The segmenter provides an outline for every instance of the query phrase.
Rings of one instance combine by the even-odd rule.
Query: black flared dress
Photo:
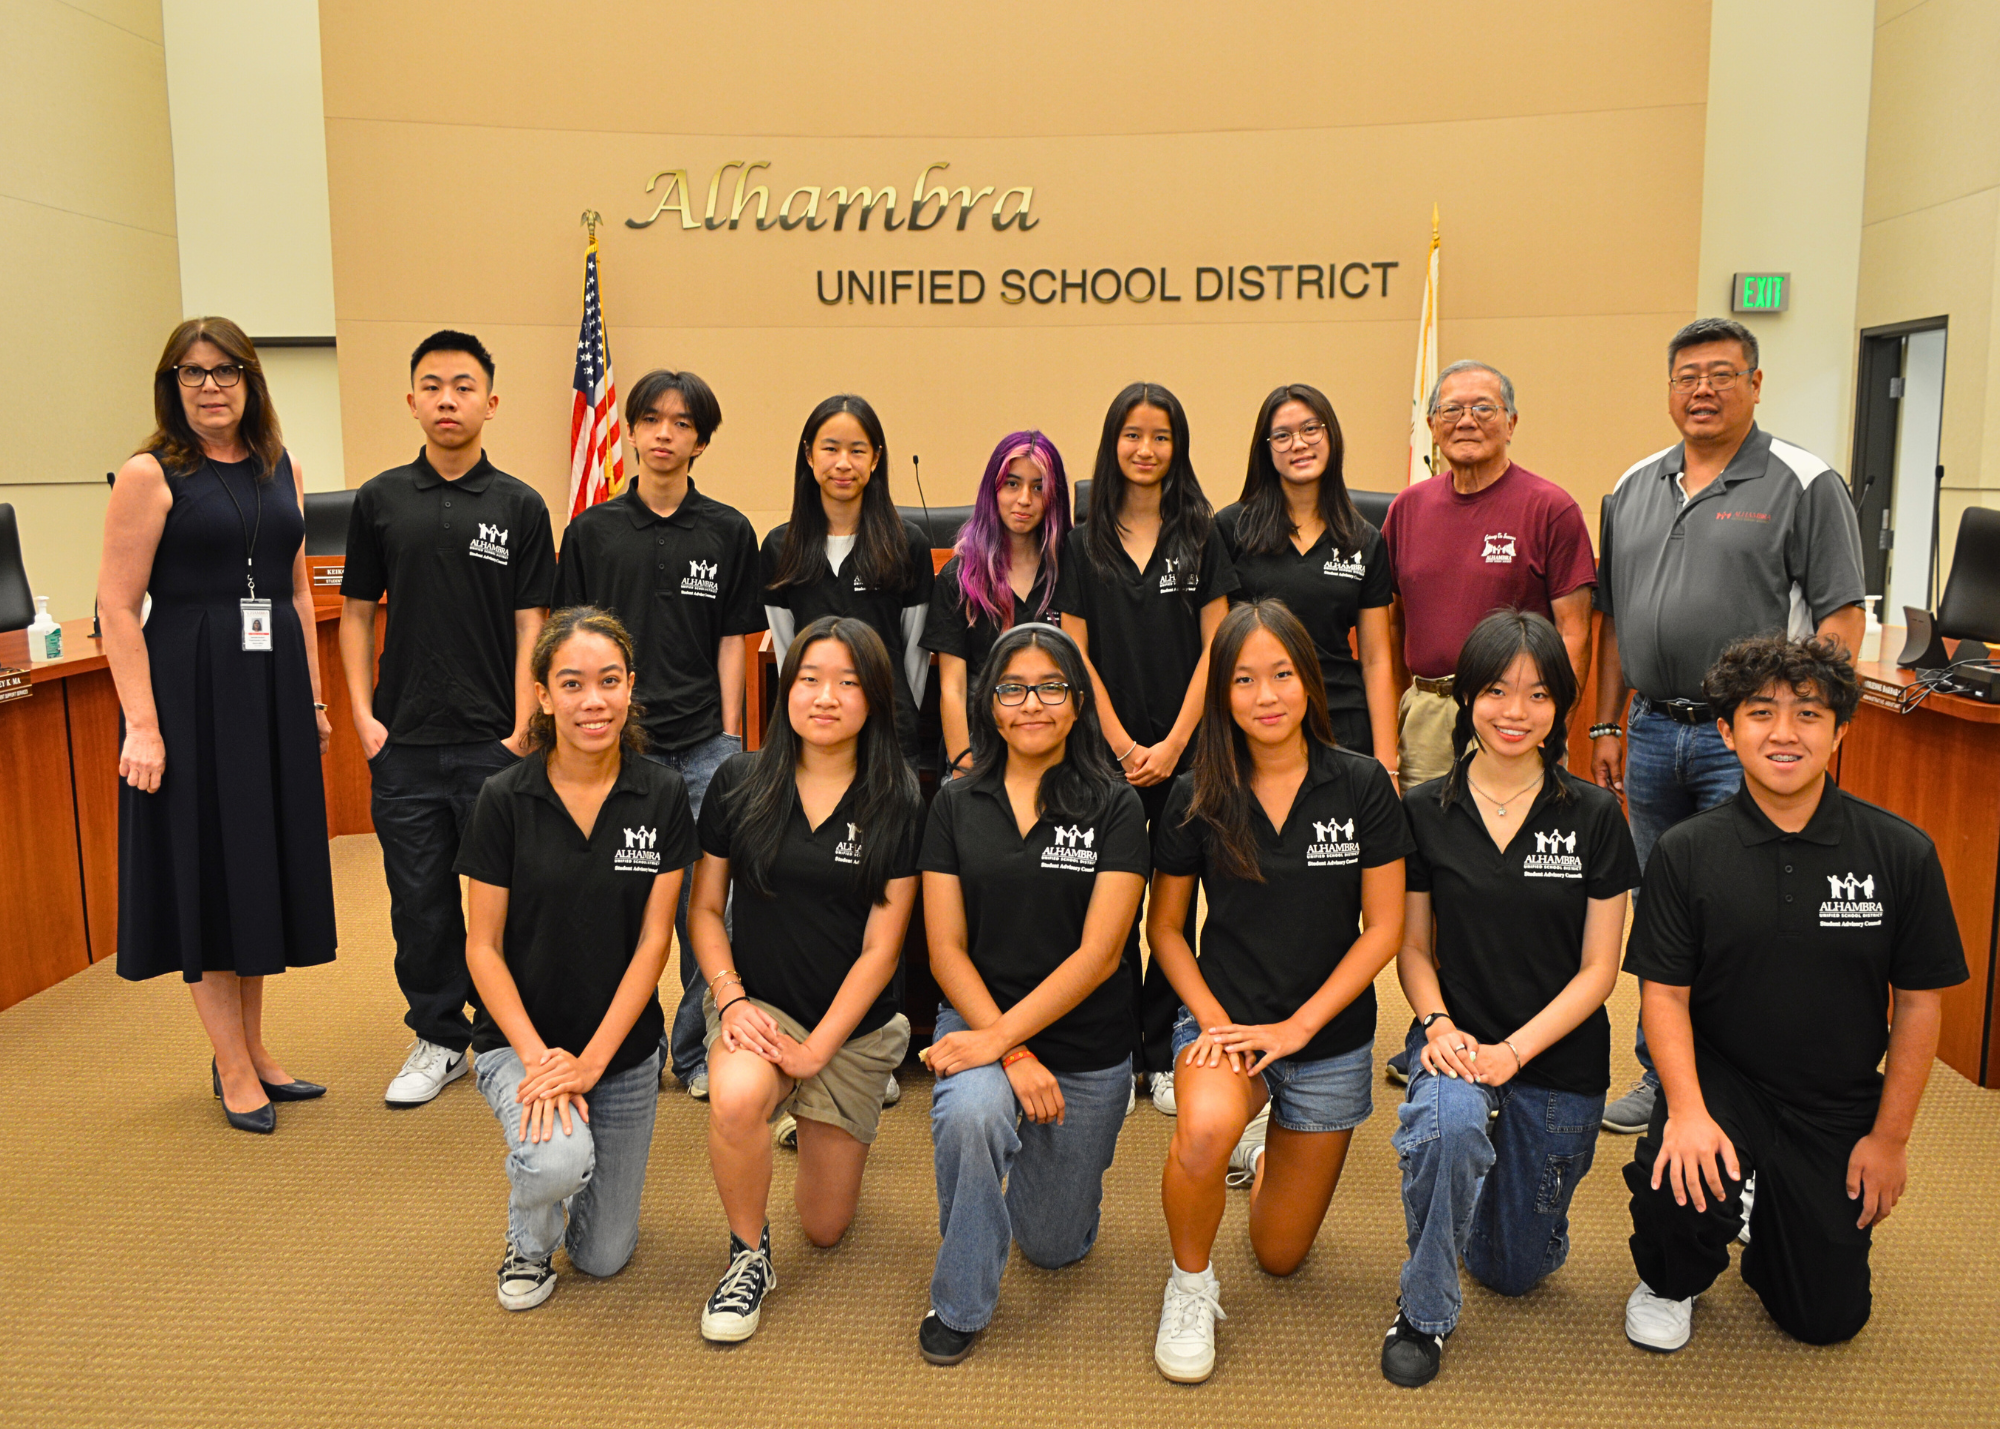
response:
[[[292,568],[304,531],[288,456],[268,483],[254,480],[255,462],[209,462],[192,473],[167,478],[173,498],[148,580],[152,606],[144,630],[166,763],[160,789],[147,795],[121,782],[118,973],[135,981],[173,972],[194,983],[208,970],[260,976],[333,960],[336,940],[322,773],[305,640],[293,601]],[[247,595],[245,556],[253,534],[256,596],[271,600],[272,650],[244,651],[239,601]]]

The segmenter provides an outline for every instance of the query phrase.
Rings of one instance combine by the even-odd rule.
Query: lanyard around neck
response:
[[[254,529],[244,515],[239,501],[211,460],[205,460],[205,467],[213,473],[239,516],[239,524],[245,537],[246,578],[250,599],[256,599],[254,571],[254,553],[256,542],[261,533],[262,505],[262,486],[253,479],[253,499],[258,515]]]

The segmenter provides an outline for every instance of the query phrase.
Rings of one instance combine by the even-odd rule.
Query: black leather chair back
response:
[[[1086,477],[1071,482],[1073,501],[1072,521],[1079,525],[1088,519],[1093,479]]]
[[[331,492],[309,492],[304,495],[305,554],[309,556],[343,556],[356,492],[353,488]]]
[[[900,516],[926,533],[934,550],[948,548],[953,545],[960,530],[973,514],[973,506],[932,506],[927,512],[923,506],[901,506],[897,508]]]
[[[1348,493],[1360,514],[1379,531],[1383,525],[1390,505],[1396,493],[1389,493],[1358,490],[1350,488]]]
[[[1939,602],[1935,626],[1940,635],[1973,639],[1988,644],[2000,644],[2000,511],[1974,506],[1964,511],[1955,544],[1951,573]]]
[[[0,631],[22,630],[29,626],[35,618],[35,606],[22,555],[14,506],[0,502]]]

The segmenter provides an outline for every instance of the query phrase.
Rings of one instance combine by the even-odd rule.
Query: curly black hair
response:
[[[1704,677],[1704,695],[1717,719],[1730,724],[1740,706],[1778,684],[1788,685],[1798,696],[1821,699],[1833,713],[1838,727],[1851,721],[1859,700],[1859,685],[1850,657],[1833,640],[1818,636],[1797,638],[1780,635],[1766,635],[1740,639],[1725,650]]]

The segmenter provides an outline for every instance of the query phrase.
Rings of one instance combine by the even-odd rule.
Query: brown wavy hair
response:
[[[243,369],[246,401],[238,433],[258,465],[257,480],[266,481],[273,477],[284,452],[282,432],[254,344],[236,323],[222,316],[188,318],[177,325],[168,338],[155,371],[152,395],[157,428],[138,451],[158,453],[164,472],[170,476],[190,474],[203,466],[207,456],[185,413],[176,371],[196,342],[208,341]]]
[[[554,610],[545,622],[531,652],[531,674],[534,681],[546,689],[555,653],[572,636],[585,633],[600,635],[618,647],[629,677],[634,668],[634,641],[622,623],[605,609],[586,605]],[[643,753],[648,743],[641,722],[645,708],[635,696],[629,701],[626,719],[620,735],[621,752],[634,755]],[[553,752],[556,740],[553,718],[538,707],[530,716],[526,731],[530,747],[542,751],[545,757]]]

